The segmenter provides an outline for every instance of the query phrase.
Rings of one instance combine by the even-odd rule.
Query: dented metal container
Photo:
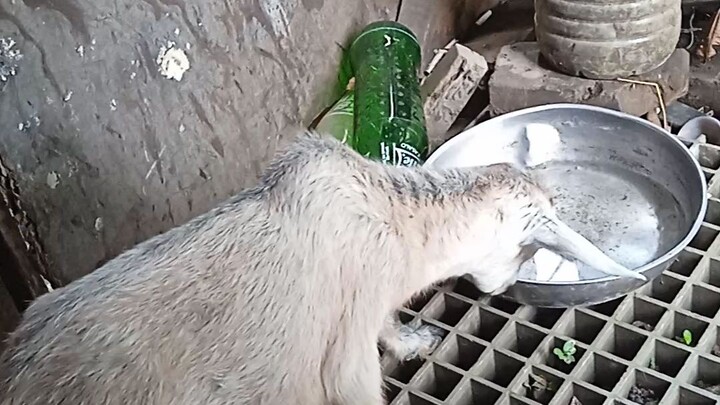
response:
[[[662,65],[670,56],[675,48],[680,35],[681,23],[681,0],[591,0],[579,1],[557,0],[535,0],[535,24],[537,41],[545,61],[559,71],[570,75],[596,79],[611,79],[646,73]]]
[[[556,212],[560,218],[616,261],[654,281],[673,263],[700,231],[707,206],[707,185],[701,167],[683,143],[659,127],[639,118],[613,110],[580,104],[551,104],[516,111],[486,121],[458,135],[441,146],[428,159],[424,166],[442,169],[482,166],[495,163],[511,163],[525,167],[537,177],[553,196]],[[543,307],[564,307],[599,304],[630,293],[643,285],[643,281],[608,276],[588,266],[578,264],[573,277],[564,279],[541,276],[543,265],[539,252],[521,267],[517,283],[506,292],[505,296],[518,303]],[[529,124],[547,124],[558,130],[560,140],[529,140],[526,131]]]

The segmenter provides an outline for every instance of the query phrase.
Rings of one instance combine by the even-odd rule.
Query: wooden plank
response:
[[[345,41],[371,20],[395,18],[398,0],[287,0],[243,0],[62,0],[47,2],[36,0],[0,0],[0,34],[14,41],[22,56],[17,62],[16,74],[0,85],[0,154],[16,180],[23,204],[36,229],[53,277],[63,284],[82,275],[136,243],[188,220],[254,182],[263,166],[295,125],[306,124],[330,99],[341,53],[336,43]],[[158,74],[157,55],[171,40],[188,55],[190,68],[180,81],[169,80]]]

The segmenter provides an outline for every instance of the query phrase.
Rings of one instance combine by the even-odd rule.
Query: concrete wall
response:
[[[16,326],[20,319],[19,313],[16,306],[14,304],[10,295],[2,281],[0,279],[0,352],[2,352],[4,348],[6,338],[8,333],[15,329]]]
[[[8,285],[17,303],[42,293],[46,280],[58,287],[89,272],[127,248],[198,215],[255,181],[257,175],[293,126],[307,125],[333,98],[341,46],[371,20],[398,19],[412,28],[422,41],[425,63],[432,57],[432,50],[443,45],[499,0],[59,0],[0,0],[0,234],[14,251],[16,266],[14,277],[28,280],[21,295],[16,285]],[[157,56],[171,43],[185,51],[191,66],[180,81],[167,79],[158,72]]]
[[[195,0],[0,0],[0,37],[17,42],[13,47],[0,43],[0,66],[16,64],[15,74],[5,74],[7,82],[0,82],[0,152],[3,162],[0,180],[8,176],[17,182],[17,198],[26,214],[25,236],[38,242],[46,279],[63,284],[86,273],[128,247],[199,214],[254,181],[258,173],[293,125],[307,124],[331,99],[340,53],[338,44],[372,20],[396,17],[398,0]],[[156,57],[169,40],[186,51],[191,66],[180,82],[159,75]],[[14,196],[0,184],[0,194]],[[11,50],[18,50],[23,57],[17,59]]]

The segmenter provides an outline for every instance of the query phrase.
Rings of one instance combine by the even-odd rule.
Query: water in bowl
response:
[[[668,252],[679,242],[677,235],[685,234],[688,221],[683,215],[680,204],[670,191],[651,178],[611,162],[603,165],[578,162],[553,161],[533,168],[533,172],[538,179],[551,193],[558,216],[570,226],[597,246],[610,257],[633,270],[650,262]],[[535,257],[524,264],[519,275],[520,280],[537,281],[569,282],[601,278],[607,276],[584,264],[567,262],[542,249]]]

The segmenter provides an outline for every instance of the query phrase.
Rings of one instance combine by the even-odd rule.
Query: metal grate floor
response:
[[[669,405],[700,405],[720,403],[720,325],[720,158],[720,145],[700,144],[700,161],[709,183],[709,205],[703,226],[691,244],[662,276],[626,297],[588,308],[544,309],[529,307],[481,295],[471,284],[463,280],[437,287],[403,311],[401,319],[406,322],[414,318],[445,329],[448,334],[433,354],[426,358],[400,363],[385,355],[382,359],[387,399],[393,405],[458,404],[531,404],[576,405],[575,398],[583,405],[614,405],[639,403]],[[576,362],[568,365],[552,353],[570,339],[576,340]],[[634,387],[652,390],[653,394],[638,401]],[[693,335],[690,344],[681,341],[685,329]],[[530,389],[536,375],[543,383]]]

